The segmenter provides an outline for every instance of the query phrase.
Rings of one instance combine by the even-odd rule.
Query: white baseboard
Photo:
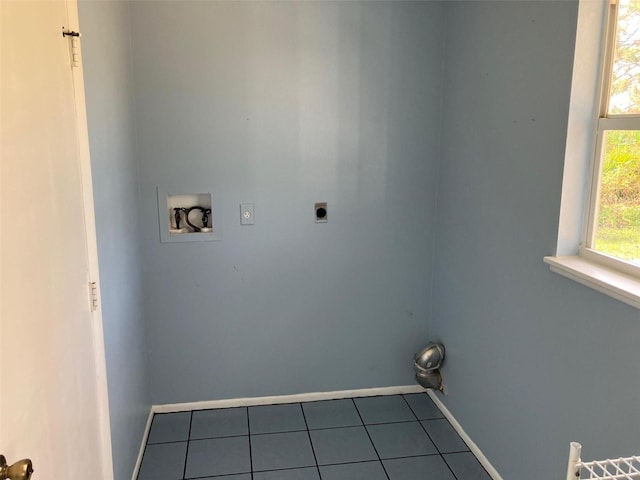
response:
[[[133,473],[132,480],[137,480],[138,475],[142,461],[143,455],[150,431],[154,413],[153,406],[150,410],[142,440],[141,445],[136,463],[134,469]]]
[[[501,476],[478,447],[469,436],[445,405],[441,401],[433,390],[426,391],[431,398],[457,432],[491,477],[494,480],[503,480]]]
[[[292,403],[372,396],[402,394],[423,392],[426,390],[418,385],[409,385],[407,386],[398,386],[351,390],[307,393],[276,396],[242,398],[182,403],[155,405],[152,406],[153,413],[171,413],[184,411],[223,408]]]

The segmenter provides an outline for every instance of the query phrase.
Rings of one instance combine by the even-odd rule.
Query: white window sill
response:
[[[625,274],[612,268],[579,256],[548,256],[544,258],[545,263],[549,264],[552,271],[639,309],[640,309],[640,278]]]

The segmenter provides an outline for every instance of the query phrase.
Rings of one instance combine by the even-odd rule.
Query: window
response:
[[[640,275],[640,0],[618,0],[610,6],[607,37],[604,50],[603,71],[600,93],[599,115],[597,121],[597,136],[588,220],[584,241],[584,249],[590,254],[604,256],[599,260],[618,262],[617,266],[632,272],[636,270]]]
[[[640,309],[640,0],[602,0],[598,2],[580,0],[563,184],[558,242],[556,256],[544,258],[552,270]]]

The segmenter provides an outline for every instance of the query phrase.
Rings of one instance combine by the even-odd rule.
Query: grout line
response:
[[[149,443],[145,444],[148,446],[163,445],[178,443],[187,443],[190,441],[187,439],[183,439],[185,440],[177,440],[158,442],[153,443]]]
[[[319,466],[313,443],[308,425],[306,418],[306,415],[303,408],[302,403],[299,403],[300,408],[302,412],[303,417],[305,424],[306,430],[309,440],[314,458],[316,469],[321,480],[322,477]]]
[[[241,435],[232,435],[216,437],[212,437],[194,438],[190,439],[189,442],[196,442],[208,440],[213,440],[224,439],[235,438],[246,437],[247,435],[248,434],[243,434]],[[164,443],[175,443],[173,442],[161,442]]]
[[[244,437],[249,434],[237,434],[235,435],[228,435],[218,436],[204,437],[192,438],[191,441],[196,441],[216,439],[236,438],[240,437]],[[257,436],[272,435],[277,434],[292,433],[296,433],[308,431],[305,428],[300,430],[296,430],[276,431],[272,432],[254,433],[250,435]],[[170,441],[166,442],[157,442],[157,444],[168,443],[174,443],[177,441]],[[333,428],[343,428],[341,427],[330,427]]]
[[[454,454],[466,453],[470,453],[478,463],[482,469],[487,475],[490,479],[492,477],[491,476],[487,470],[477,458],[474,453],[469,450],[465,451],[453,452],[448,452],[445,454],[441,455],[443,459],[449,468],[449,469],[453,471],[450,465],[445,456],[445,455]]]
[[[432,390],[427,392],[431,399],[445,416],[454,429],[462,439],[467,446],[489,475],[492,480],[502,480],[502,477],[480,449],[464,430],[460,424],[450,411],[436,395]]]
[[[361,424],[349,425],[345,425],[333,427],[328,427],[318,428],[312,429],[312,431],[321,430],[328,430],[342,428],[347,428],[363,426],[366,425],[363,423]],[[371,426],[378,425],[385,425],[401,423],[411,423],[415,421],[416,420],[401,420],[403,421],[384,422],[376,423],[372,423],[366,424]]]
[[[252,434],[255,436],[268,435],[276,434],[293,433],[305,432],[309,429],[300,429],[298,430],[290,430],[280,431],[266,432],[256,433]]]
[[[436,449],[440,457],[456,480],[458,478],[453,471],[450,466],[447,462],[439,448],[427,430],[422,422],[418,418],[418,417],[411,407],[411,406],[404,396],[405,395],[401,395],[406,404],[418,421],[418,422],[422,429],[426,434]],[[435,419],[438,420],[440,419]]]
[[[276,431],[272,432],[256,433],[250,434],[254,436],[259,436],[279,434],[290,433],[296,433],[308,431],[320,431],[336,429],[359,427],[364,426],[364,424],[354,424],[350,425],[343,425],[331,427],[311,428],[296,430]],[[446,420],[445,416],[437,418],[433,418],[413,420],[406,420],[390,422],[371,423],[366,425],[373,426],[391,425],[395,424],[412,423],[424,421],[441,420]],[[189,441],[197,441],[215,439],[220,439],[244,437],[248,434],[238,434],[236,435],[230,435],[206,437],[190,438]],[[173,443],[183,442],[185,440],[173,440],[171,441],[167,441],[148,443],[150,445]]]
[[[442,456],[447,455],[453,454],[468,453],[472,453],[471,451],[467,449],[468,450],[459,450],[443,452],[441,454]]]
[[[248,407],[244,407],[246,412],[248,433],[247,433],[249,444],[249,449],[250,469],[251,473],[250,474],[252,480],[253,480],[253,465],[252,452],[251,435],[250,424],[249,409]]]
[[[453,473],[455,478],[457,479],[458,478],[453,471],[451,466],[447,460],[444,456],[445,455],[441,455],[441,457],[449,469]]]
[[[366,433],[372,445],[380,463],[387,478],[390,480],[390,477],[383,462],[373,441],[372,440],[370,435],[367,429],[364,421],[355,401],[355,399],[351,399],[357,412],[363,424]]]
[[[429,400],[433,405],[439,413],[440,417],[428,418],[420,418],[415,411],[406,397],[407,394],[403,394],[401,394],[401,395],[410,409],[414,414],[414,415],[418,420],[419,421],[436,420],[441,419],[445,419],[446,417],[444,414],[438,407],[431,399],[426,392],[424,392]],[[417,394],[408,394],[409,395],[415,395]],[[417,395],[421,395],[422,394],[418,394]]]
[[[184,461],[183,474],[183,478],[186,478],[187,458],[188,459],[190,441],[191,433],[193,418],[193,411],[191,411],[190,414],[189,430],[187,438],[187,445],[185,457]]]
[[[369,463],[377,463],[381,460],[359,460],[361,461],[347,462],[343,462],[324,464],[319,466],[326,467],[348,465],[362,464]],[[309,466],[303,467],[291,467],[258,471],[257,473],[274,472],[294,470],[310,469],[315,467]],[[391,460],[409,458],[431,457],[440,455],[436,454],[419,455],[415,455],[403,457],[394,457],[384,460]],[[194,479],[187,479],[190,480],[196,480],[200,478],[208,479],[212,477],[194,477]],[[223,476],[232,475],[238,475],[236,474],[226,474]],[[461,453],[470,453],[468,452],[458,452]],[[217,480],[218,476],[215,477]]]
[[[410,404],[407,400],[404,395],[400,395],[407,406],[418,422],[422,421],[420,419],[413,409]]]
[[[349,425],[343,425],[328,427],[321,427],[317,428],[309,429],[309,431],[319,431],[336,429],[345,428],[349,428],[363,426],[362,424],[351,424]]]
[[[442,454],[439,449],[435,442],[429,433],[426,429],[422,421],[420,421],[415,413],[406,399],[402,396],[403,399],[410,410],[414,416],[416,418],[422,429],[428,437],[436,449],[439,455],[443,455]]]
[[[232,473],[213,476],[215,477],[207,476],[190,477],[187,479],[183,479],[186,480],[200,480],[223,479],[229,477],[240,475],[249,474],[251,474],[251,472],[240,472],[236,473]]]
[[[315,467],[310,465],[308,466],[303,466],[289,467],[273,469],[256,471],[256,473],[265,473],[271,472],[290,471],[295,470],[314,469]],[[203,477],[207,480],[211,479],[211,477]],[[217,477],[212,477],[216,479],[219,477],[215,476]],[[353,462],[356,463],[363,463],[361,462]],[[233,475],[235,474],[230,474]]]
[[[413,458],[429,457],[442,456],[437,453],[431,453],[433,454],[411,455],[394,457],[384,458],[385,459],[380,458],[378,461],[382,462],[384,460],[393,460]],[[335,466],[356,464],[363,463],[375,463],[377,460],[360,460],[362,461],[348,462],[343,462],[327,464],[323,464],[322,466]]]

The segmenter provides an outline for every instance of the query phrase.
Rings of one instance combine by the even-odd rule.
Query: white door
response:
[[[33,479],[53,480],[112,479],[111,457],[101,317],[100,310],[91,312],[89,282],[97,279],[94,223],[81,69],[71,67],[70,37],[62,37],[62,27],[77,30],[77,6],[74,1],[54,0],[0,0],[0,134],[1,146],[0,169],[0,453],[5,455],[9,464],[26,457],[32,458],[35,471]]]

